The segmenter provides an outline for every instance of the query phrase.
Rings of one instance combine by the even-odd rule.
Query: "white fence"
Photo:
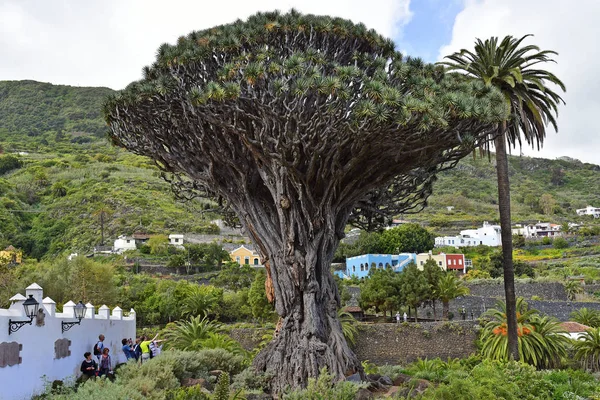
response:
[[[109,348],[113,364],[124,361],[121,340],[135,337],[136,329],[136,314],[132,309],[126,317],[118,306],[111,311],[107,306],[101,306],[96,314],[93,304],[87,304],[85,316],[78,325],[74,325],[67,331],[63,333],[62,322],[77,322],[74,310],[75,304],[71,301],[63,305],[63,313],[56,313],[56,303],[49,298],[43,299],[43,289],[34,283],[26,289],[26,296],[32,295],[39,303],[38,315],[30,325],[24,325],[17,332],[9,333],[9,321],[28,321],[23,308],[24,296],[16,295],[11,299],[12,303],[9,309],[0,309],[0,400],[13,400],[30,399],[32,395],[42,391],[46,381],[60,380],[79,375],[79,370],[85,351],[92,352],[100,334],[105,335],[104,345]]]

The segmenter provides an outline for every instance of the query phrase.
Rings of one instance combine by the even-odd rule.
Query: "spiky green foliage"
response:
[[[338,319],[340,323],[342,328],[342,332],[349,344],[354,344],[356,340],[356,336],[358,335],[357,320],[348,312],[342,310],[341,308],[338,312]]]
[[[576,280],[570,280],[563,284],[567,295],[570,300],[575,300],[577,294],[579,294],[583,292],[583,288],[582,283]]]
[[[571,313],[571,319],[581,324],[594,328],[600,328],[600,311],[592,309],[587,308],[583,307]]]
[[[469,290],[462,281],[458,279],[455,273],[451,272],[447,272],[446,274],[442,275],[438,281],[436,291],[436,298],[439,298],[443,304],[443,314],[444,318],[448,318],[449,305],[449,301],[461,296],[469,294]]]
[[[575,351],[576,349],[575,357],[581,364],[584,369],[595,372],[600,371],[600,328],[594,328],[585,332],[575,341],[574,345]]]
[[[564,329],[555,318],[540,315],[536,309],[529,309],[523,298],[517,298],[517,321],[520,358],[523,362],[533,365],[541,369],[547,368],[558,367],[566,356],[571,342]],[[505,302],[499,301],[496,308],[488,310],[483,318],[490,318],[482,331],[480,339],[482,347],[482,355],[488,358],[503,361],[509,361],[509,356],[507,334],[506,307]]]
[[[169,325],[165,334],[165,347],[183,350],[197,350],[202,348],[202,341],[208,338],[210,333],[218,333],[220,326],[203,315],[198,315],[187,320],[178,321]]]
[[[230,392],[230,375],[226,372],[222,372],[219,376],[213,395],[213,400],[229,400]]]
[[[546,125],[550,124],[557,130],[556,116],[558,112],[558,105],[565,102],[553,87],[566,91],[562,81],[553,73],[539,68],[539,64],[554,62],[552,57],[558,53],[548,50],[541,51],[539,46],[521,44],[530,34],[519,38],[507,36],[500,41],[496,36],[484,41],[476,39],[474,51],[464,49],[447,57],[450,61],[440,62],[451,71],[460,71],[483,81],[486,86],[494,86],[501,90],[511,110],[510,119],[505,132],[508,143],[512,145],[522,144],[523,138],[527,144],[540,148],[546,135]]]

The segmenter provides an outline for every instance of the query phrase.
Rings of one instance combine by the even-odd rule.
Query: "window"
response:
[[[258,258],[254,258],[253,260],[253,264],[255,265],[259,265],[259,260]]]
[[[387,262],[385,266],[387,270],[388,269],[391,268],[391,265],[388,263]]]
[[[179,240],[180,239],[176,238],[175,237],[174,242],[178,243],[176,242],[179,242]]]
[[[440,261],[438,262],[439,266],[442,266],[442,261]]]
[[[462,259],[459,259],[458,262],[459,265],[462,265],[463,263]]]
[[[251,264],[250,263],[250,258],[247,256],[245,256],[244,259],[244,263],[247,265]]]
[[[356,272],[356,266],[352,266],[352,271],[355,272]]]
[[[424,263],[423,261],[420,261],[420,264],[421,266],[425,264]]]
[[[240,261],[240,257],[238,256],[236,256],[236,261],[239,265]]]
[[[130,242],[130,240],[128,240],[125,242],[129,244]]]
[[[382,269],[383,267],[383,263],[380,262],[379,264],[379,268]],[[388,264],[386,263],[386,265],[390,265]]]
[[[360,266],[360,270],[363,271],[364,271],[364,266],[361,262]]]

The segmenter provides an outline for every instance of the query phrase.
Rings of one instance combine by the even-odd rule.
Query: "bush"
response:
[[[553,247],[557,249],[564,249],[569,247],[569,244],[567,240],[561,237],[557,237],[559,238],[555,238],[553,242]]]
[[[306,389],[296,390],[283,395],[283,399],[288,400],[354,400],[359,389],[367,386],[364,384],[358,384],[347,381],[340,381],[333,385],[333,377],[327,372],[326,367],[320,371],[319,379],[310,378]]]
[[[544,245],[551,245],[552,243],[552,239],[549,237],[543,237],[541,241],[541,244]]]

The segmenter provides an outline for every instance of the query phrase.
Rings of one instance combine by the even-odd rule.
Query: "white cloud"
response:
[[[409,0],[375,0],[368,2],[357,0],[305,0],[215,1],[211,2],[188,0],[77,0],[2,0],[0,6],[0,80],[13,80],[30,79],[58,84],[67,84],[79,86],[106,86],[116,89],[122,88],[132,81],[140,78],[142,67],[153,62],[158,45],[165,42],[173,43],[177,38],[190,32],[248,17],[256,12],[278,9],[286,11],[293,7],[304,13],[334,15],[360,22],[388,37],[399,34],[399,28],[410,20]]]
[[[600,66],[600,47],[596,42],[600,35],[600,1],[592,0],[567,1],[563,0],[467,0],[464,10],[456,16],[451,43],[440,49],[440,58],[462,48],[472,48],[475,38],[483,39],[493,36],[535,34],[526,43],[536,44],[543,49],[550,49],[558,52],[557,63],[545,66],[550,70],[557,74],[567,86],[567,92],[563,97],[567,104],[559,109],[559,135],[550,128],[543,150],[539,152],[523,148],[524,153],[531,156],[551,158],[562,156],[574,157],[584,161],[600,164],[600,137],[597,133],[597,119],[600,112],[600,80],[597,76]]]

